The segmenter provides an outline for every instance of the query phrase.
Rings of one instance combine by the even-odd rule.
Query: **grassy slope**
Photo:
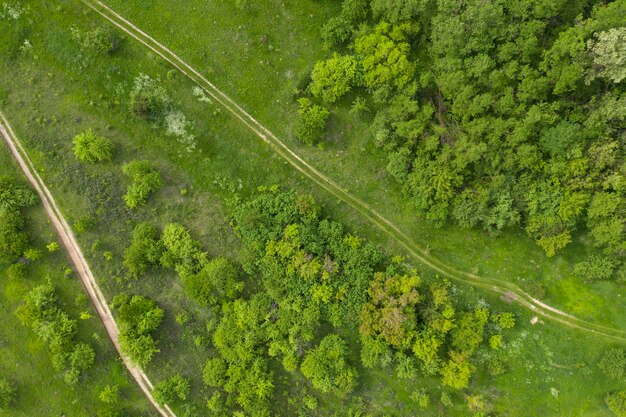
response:
[[[29,36],[37,59],[23,55],[12,62],[0,65],[4,75],[0,79],[0,88],[6,92],[6,111],[71,223],[96,209],[91,203],[99,198],[107,201],[99,212],[100,222],[79,238],[108,297],[124,289],[154,297],[166,309],[166,320],[160,334],[162,351],[148,368],[149,375],[156,380],[177,370],[192,378],[192,400],[202,411],[205,394],[199,378],[201,365],[211,350],[205,325],[210,313],[197,308],[184,297],[174,276],[156,272],[138,281],[125,281],[121,257],[134,221],[147,218],[157,224],[178,220],[189,226],[213,256],[220,254],[235,256],[238,244],[229,228],[223,198],[231,194],[220,185],[242,179],[241,195],[248,195],[259,185],[277,183],[312,191],[327,205],[329,214],[346,222],[353,229],[393,251],[394,247],[349,210],[299,178],[256,138],[214,108],[197,102],[191,95],[191,85],[179,77],[167,80],[168,67],[155,60],[135,44],[126,42],[120,55],[112,58],[95,58],[85,70],[75,70],[79,52],[66,29],[71,22],[84,29],[100,21],[76,2],[49,2],[30,6],[35,28]],[[499,409],[513,415],[526,415],[526,404],[533,404],[539,415],[607,415],[600,398],[615,385],[600,377],[594,363],[607,344],[549,324],[531,327],[528,313],[520,312],[520,325],[509,341],[512,348],[519,343],[519,350],[510,361],[510,372],[497,378],[497,391],[492,390],[493,378],[479,374],[469,392],[488,392]],[[129,116],[125,102],[132,77],[140,71],[161,77],[187,115],[196,122],[200,146],[193,154],[178,153],[176,146],[158,130]],[[392,415],[406,415],[406,399],[415,386],[425,385],[434,396],[429,415],[437,415],[440,387],[433,381],[397,381],[388,371],[368,372],[361,370],[363,378],[359,393],[367,400],[372,410],[385,411]],[[139,157],[155,161],[164,173],[166,185],[147,206],[135,212],[126,211],[121,200],[124,184],[119,168],[122,162]],[[79,165],[71,154],[70,138],[89,126],[117,142],[118,150],[114,163],[94,167]],[[185,310],[193,319],[183,329],[174,322],[174,316]],[[293,384],[281,379],[277,390],[280,408],[284,406],[283,390],[289,391]],[[482,297],[471,290],[462,287],[458,294],[472,302]],[[569,369],[554,367],[551,362],[572,368],[579,363],[587,363],[587,369]],[[337,399],[326,398],[323,403],[330,408],[339,409]],[[511,308],[498,300],[487,299],[497,309]],[[106,262],[103,256],[105,249],[114,252],[113,260]],[[551,386],[561,392],[557,400],[550,396]],[[459,406],[456,412],[446,410],[446,415],[464,415]],[[118,96],[114,92],[119,83],[126,91]],[[101,242],[98,248],[89,251],[95,241]],[[456,394],[457,403],[463,403],[462,395]],[[184,197],[179,191],[183,188],[190,190]]]
[[[436,230],[427,222],[416,218],[408,204],[402,199],[399,187],[384,169],[386,161],[382,152],[374,147],[365,120],[353,117],[344,110],[335,109],[324,150],[300,146],[291,136],[291,125],[295,117],[294,90],[306,85],[306,77],[314,62],[327,54],[321,47],[318,28],[337,11],[337,2],[291,1],[246,1],[246,8],[240,9],[232,2],[191,0],[173,10],[169,2],[156,0],[137,2],[110,0],[108,4],[187,60],[289,144],[315,166],[409,232],[422,247],[428,247],[434,255],[463,270],[514,282],[524,288],[531,288],[531,283],[540,283],[546,287],[545,301],[580,317],[610,326],[623,328],[626,318],[626,292],[623,285],[608,283],[583,283],[571,274],[573,264],[595,250],[579,238],[560,255],[550,260],[520,229],[510,230],[496,238],[478,231],[459,230],[451,226]],[[356,95],[352,94],[339,105],[345,109]]]
[[[126,410],[153,416],[152,408],[132,380],[111,344],[105,331],[89,302],[79,281],[74,275],[64,279],[64,269],[70,265],[62,250],[48,254],[44,246],[56,238],[41,206],[26,210],[26,225],[34,246],[44,251],[44,257],[29,267],[26,280],[20,281],[9,279],[4,270],[0,272],[0,358],[0,376],[7,377],[18,384],[17,400],[8,410],[0,410],[1,417],[61,416],[90,416],[106,408],[97,398],[100,391],[106,384],[116,384],[120,387],[121,399],[120,403]],[[96,351],[96,364],[82,376],[78,387],[70,388],[63,382],[63,373],[54,370],[45,344],[37,339],[33,332],[23,326],[14,314],[16,307],[21,304],[22,298],[32,287],[46,282],[48,276],[56,287],[63,309],[76,319],[82,311],[90,313],[93,317],[79,322],[78,340],[91,344]],[[6,147],[0,146],[0,159],[1,173],[25,181],[17,175],[18,167],[13,164]]]

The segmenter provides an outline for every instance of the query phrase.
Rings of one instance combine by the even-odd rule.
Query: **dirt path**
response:
[[[144,372],[132,364],[127,356],[122,354],[119,343],[119,330],[106,301],[97,284],[86,260],[72,232],[54,199],[35,169],[32,163],[4,115],[0,111],[0,133],[4,138],[12,154],[29,181],[39,196],[46,212],[54,227],[58,237],[65,248],[103,324],[113,344],[122,358],[124,363],[146,397],[163,417],[177,417],[167,405],[160,407],[151,395],[152,384]]]
[[[206,93],[251,130],[296,169],[334,196],[352,207],[382,231],[392,237],[418,261],[443,276],[498,294],[514,293],[516,302],[537,314],[562,324],[594,334],[605,336],[626,343],[626,331],[591,323],[548,305],[534,298],[516,285],[506,281],[484,277],[458,270],[426,252],[397,226],[377,212],[374,208],[353,195],[305,161],[269,130],[248,113],[232,99],[224,93],[176,54],[110,8],[99,0],[80,0],[85,4],[127,34],[154,52],[203,89]]]

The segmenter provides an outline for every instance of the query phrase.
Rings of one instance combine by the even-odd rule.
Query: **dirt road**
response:
[[[125,365],[147,398],[163,417],[176,417],[172,410],[166,405],[162,407],[155,401],[151,394],[152,384],[144,372],[130,362],[129,358],[121,352],[119,341],[119,330],[103,295],[99,288],[93,275],[71,230],[52,196],[39,175],[4,115],[0,111],[0,133],[4,138],[11,152],[30,183],[40,197],[43,206],[56,231],[57,235],[75,268],[113,344],[122,358]]]
[[[325,175],[309,164],[232,99],[213,84],[175,53],[130,22],[99,0],[82,0],[82,2],[127,34],[161,57],[199,86],[212,98],[252,131],[297,170],[331,194],[357,211],[382,231],[398,242],[416,260],[441,275],[463,283],[468,284],[499,295],[511,293],[515,294],[514,301],[536,314],[570,327],[626,343],[626,331],[588,322],[542,302],[534,298],[516,285],[507,281],[478,275],[458,270],[430,254],[422,248],[396,225],[377,212],[374,208],[349,192]]]

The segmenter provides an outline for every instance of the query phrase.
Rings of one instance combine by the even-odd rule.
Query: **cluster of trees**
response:
[[[263,347],[270,356],[281,358],[286,372],[301,371],[320,392],[345,396],[355,387],[357,376],[354,364],[350,364],[348,347],[337,334],[327,333],[316,346],[317,335],[328,325],[338,328],[354,328],[356,322],[361,336],[361,358],[365,367],[394,367],[399,377],[414,378],[420,373],[430,375],[440,372],[444,384],[458,389],[467,387],[474,367],[469,360],[483,340],[493,340],[492,349],[502,348],[502,330],[513,327],[515,320],[511,313],[491,314],[484,306],[465,312],[454,306],[447,282],[432,283],[425,292],[420,289],[420,278],[397,258],[391,260],[367,242],[344,231],[340,224],[321,217],[321,210],[310,195],[271,190],[236,207],[233,217],[234,229],[243,242],[242,259],[244,271],[261,278],[262,289],[249,302],[236,299],[234,308],[246,309],[253,306],[254,318],[245,318],[248,335],[235,333],[236,321],[223,332],[224,319],[214,334],[214,345],[219,346],[225,334],[233,335],[241,349],[231,347],[225,354],[259,352]],[[214,359],[208,365],[209,369],[228,369],[229,361]],[[204,380],[214,383],[210,373]],[[244,320],[243,315],[237,313],[238,320]]]
[[[128,356],[132,362],[141,367],[145,367],[151,360],[154,355],[160,351],[157,346],[157,343],[153,337],[154,332],[158,329],[162,321],[164,314],[163,310],[153,301],[140,295],[132,295],[125,293],[120,293],[114,299],[111,306],[117,310],[120,333],[119,341],[122,349]]]
[[[24,219],[21,212],[23,208],[34,206],[37,200],[35,194],[29,189],[18,184],[12,179],[6,176],[0,176],[0,267],[6,266],[16,261],[26,253],[31,248],[28,235],[24,230]]]
[[[49,282],[32,289],[24,298],[24,303],[15,311],[22,324],[32,329],[38,337],[48,345],[48,349],[52,357],[53,366],[58,370],[65,369],[64,380],[70,386],[76,385],[82,372],[88,369],[93,365],[95,358],[95,353],[92,347],[85,343],[75,341],[77,330],[77,321],[71,317],[58,306],[58,299],[53,285]]]
[[[132,234],[131,243],[124,253],[124,263],[131,277],[136,278],[151,268],[159,266],[174,269],[179,275],[188,296],[203,306],[214,306],[224,301],[235,299],[243,288],[243,283],[239,279],[240,272],[232,262],[221,256],[210,260],[207,254],[201,250],[201,246],[184,226],[174,223],[166,225],[160,235],[158,229],[150,223],[144,222],[136,225]]]
[[[211,259],[185,227],[179,224],[167,224],[161,231],[146,222],[135,227],[123,260],[131,275],[136,277],[157,266],[177,271],[187,295],[202,307],[211,309],[214,318],[207,328],[212,334],[213,349],[202,370],[203,380],[210,391],[208,405],[212,413],[220,415],[237,410],[256,416],[270,416],[276,383],[270,360],[278,359],[287,373],[300,373],[317,392],[344,398],[357,386],[358,374],[348,343],[339,336],[339,329],[358,331],[361,336],[361,359],[364,366],[392,368],[402,379],[441,373],[443,384],[457,389],[466,388],[475,366],[471,362],[472,355],[483,341],[489,340],[492,350],[503,348],[502,330],[514,326],[515,320],[511,313],[491,314],[484,306],[466,311],[454,305],[447,282],[436,282],[422,289],[421,278],[398,258],[390,259],[370,243],[345,231],[342,225],[322,217],[321,208],[310,195],[280,191],[272,186],[251,200],[239,202],[234,208],[232,224],[243,245],[240,253],[241,267],[224,258]],[[154,330],[163,313],[146,314],[157,306],[151,304],[120,315],[123,330],[141,325]],[[189,389],[182,374],[160,384],[157,392],[163,402],[182,401]],[[240,269],[259,279],[245,290]],[[113,306],[133,304],[129,295],[117,296]],[[427,404],[429,400],[424,392],[417,392],[415,396],[420,404]],[[306,407],[318,407],[315,398],[309,396]],[[143,305],[149,301],[140,297],[136,302]],[[133,316],[132,324],[122,316]]]
[[[388,153],[388,172],[403,185],[404,193],[421,215],[439,225],[450,220],[462,227],[478,227],[495,233],[514,224],[522,227],[550,257],[570,243],[575,230],[586,230],[594,243],[612,256],[626,255],[626,165],[622,134],[626,121],[626,50],[624,21],[626,2],[622,0],[598,4],[585,0],[568,3],[508,1],[504,2],[344,0],[340,15],[334,17],[322,28],[322,38],[334,52],[330,58],[314,65],[309,93],[331,105],[352,88],[359,88],[377,112],[371,127],[376,143]]]

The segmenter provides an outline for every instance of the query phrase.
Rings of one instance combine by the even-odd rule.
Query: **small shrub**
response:
[[[112,160],[114,151],[114,145],[109,139],[96,135],[92,129],[88,129],[74,137],[73,141],[74,147],[74,152],[76,159],[85,162],[95,163],[100,162],[109,162]]]
[[[514,327],[515,325],[515,317],[513,313],[509,312],[503,312],[505,313],[498,314],[492,317],[497,325],[502,329],[510,329]]]
[[[185,115],[179,111],[171,111],[165,117],[166,135],[175,137],[185,148],[187,152],[191,152],[196,148],[197,144],[194,136],[191,132],[193,127],[192,123],[188,121]]]
[[[28,260],[31,261],[36,261],[42,257],[43,256],[41,251],[35,248],[32,248],[32,247],[24,251],[23,257]]]
[[[615,393],[609,393],[605,398],[605,403],[609,409],[615,416],[620,417],[626,417],[626,391],[622,391]]]
[[[423,409],[427,408],[430,404],[430,398],[424,388],[419,388],[421,389],[415,390],[413,391],[410,397],[413,402],[420,408]]]
[[[54,252],[58,251],[60,247],[58,243],[56,242],[51,242],[46,246],[49,252]]]
[[[495,350],[499,350],[502,347],[503,343],[502,336],[500,335],[495,335],[490,337],[489,342],[490,347]]]
[[[15,385],[10,382],[5,378],[0,378],[0,410],[9,407],[14,400],[16,396],[17,391]]]
[[[97,53],[110,55],[116,52],[119,48],[121,41],[114,31],[107,28],[98,27],[90,31],[83,32],[74,27],[71,28],[72,36],[79,44],[84,49],[92,51]]]

